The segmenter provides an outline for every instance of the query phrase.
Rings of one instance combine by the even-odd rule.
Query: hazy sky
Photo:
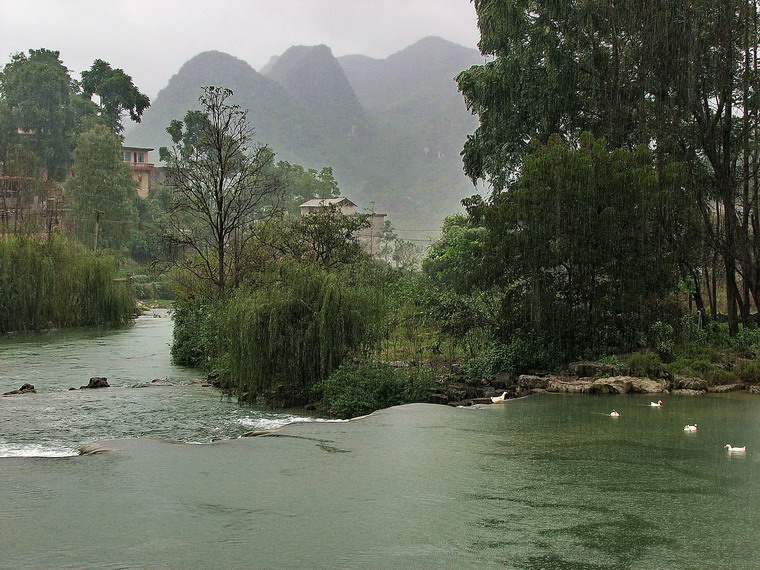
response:
[[[327,44],[336,56],[359,53],[376,58],[384,58],[427,36],[434,35],[475,49],[479,38],[474,7],[469,0],[150,0],[139,2],[120,0],[0,0],[0,65],[5,66],[13,53],[39,48],[58,50],[62,60],[75,78],[96,59],[103,59],[132,76],[139,89],[153,99],[185,61],[204,50],[219,50],[244,60],[258,70],[274,55],[279,55],[292,45]]]

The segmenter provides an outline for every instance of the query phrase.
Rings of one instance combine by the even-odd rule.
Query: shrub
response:
[[[674,339],[674,328],[669,324],[658,320],[652,324],[649,330],[648,337],[649,345],[655,349],[661,358],[668,359],[672,356],[675,344]]]
[[[631,354],[628,358],[626,364],[629,368],[632,375],[635,376],[651,376],[656,375],[662,369],[662,362],[658,354],[650,351],[647,352]]]
[[[342,418],[349,418],[367,414],[379,409],[414,402],[426,401],[434,383],[432,370],[428,368],[413,367],[406,369],[397,369],[382,363],[366,363],[343,365],[317,386],[317,394],[321,393],[322,403],[328,412]]]
[[[140,300],[158,299],[167,300],[175,300],[176,296],[172,288],[170,280],[166,276],[154,277],[146,275],[133,275],[132,280],[134,293],[136,298]]]
[[[606,364],[618,367],[622,367],[624,364],[617,355],[609,355],[599,358],[598,361],[603,364]]]
[[[218,346],[219,316],[218,305],[210,302],[183,302],[175,310],[173,314],[174,325],[173,340],[171,351],[172,359],[175,364],[208,368],[218,353]]]
[[[533,369],[547,368],[551,369],[557,365],[553,352],[542,343],[531,336],[515,336],[508,344],[493,344],[476,356],[468,360],[465,364],[465,372],[471,379],[491,378],[502,372],[509,372],[515,374],[521,374]]]
[[[734,372],[739,379],[750,384],[760,384],[760,362],[753,360],[749,361],[747,360],[743,360],[738,362],[734,368]]]
[[[736,382],[738,378],[734,373],[718,368],[712,368],[703,375],[709,385],[716,385],[731,384]]]
[[[733,340],[734,348],[742,357],[749,358],[753,358],[758,356],[758,349],[760,345],[760,329],[754,328],[742,328]]]

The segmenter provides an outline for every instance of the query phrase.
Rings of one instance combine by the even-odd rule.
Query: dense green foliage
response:
[[[260,399],[281,405],[304,403],[310,398],[313,386],[330,375],[351,354],[363,347],[369,347],[377,339],[379,331],[377,326],[382,307],[376,288],[352,283],[344,276],[308,266],[284,265],[280,276],[266,286],[250,292],[242,290],[227,305],[222,327],[229,356],[229,377],[226,387],[243,399],[253,401]]]
[[[189,299],[185,297],[178,300],[174,307],[173,319],[174,323],[173,340],[171,351],[172,359],[175,364],[208,369],[220,356],[219,331],[222,305],[209,300]]]
[[[717,318],[717,277],[724,279],[725,310],[732,335],[738,332],[737,310],[745,326],[749,323],[751,303],[758,307],[760,288],[758,225],[757,138],[760,101],[755,92],[758,79],[757,51],[760,46],[760,20],[756,1],[728,0],[717,3],[707,0],[684,3],[632,2],[611,4],[602,2],[573,3],[475,0],[481,34],[480,49],[489,60],[458,75],[458,82],[469,108],[479,116],[480,126],[467,142],[463,152],[466,173],[474,179],[486,179],[497,192],[509,191],[521,171],[534,139],[545,142],[554,134],[571,144],[583,130],[607,141],[611,148],[633,149],[642,144],[653,150],[657,172],[678,166],[684,178],[668,191],[683,191],[689,200],[678,200],[684,209],[668,219],[698,230],[686,233],[677,227],[663,236],[679,255],[680,271],[693,282],[692,297],[700,310],[707,305],[701,296],[709,294],[710,317]],[[696,210],[700,224],[691,223]]]
[[[283,182],[285,190],[281,206],[285,212],[295,215],[299,214],[299,205],[311,199],[318,198],[334,198],[340,195],[338,184],[333,175],[332,167],[324,167],[320,170],[312,169],[306,169],[297,164],[292,164],[286,161],[279,161],[276,166],[277,175]]]
[[[147,300],[155,300],[170,301],[176,299],[176,295],[173,288],[173,284],[169,276],[165,275],[156,275],[136,274],[131,277],[133,290],[136,299],[144,301]]]
[[[59,53],[45,49],[29,50],[29,56],[23,53],[15,54],[0,75],[0,127],[4,132],[5,149],[12,145],[28,145],[34,148],[50,175],[59,180],[65,176],[73,144],[74,111],[72,107],[72,99],[75,94],[75,85],[68,70],[59,58]]]
[[[59,52],[46,49],[31,49],[28,54],[18,53],[13,55],[0,74],[0,175],[37,177],[41,174],[39,168],[45,169],[47,175],[56,180],[66,180],[77,135],[98,123],[107,125],[114,134],[120,135],[123,129],[122,114],[128,111],[132,120],[139,121],[141,115],[150,102],[133,84],[131,78],[119,69],[113,70],[107,62],[96,60],[91,69],[82,73],[84,90],[72,79],[70,71],[59,58]],[[36,171],[30,172],[14,168],[14,160],[9,160],[20,148],[32,151],[38,163]],[[90,99],[95,93],[99,96],[100,105],[93,103]]]
[[[83,326],[101,324],[122,324],[132,319],[134,311],[134,300],[124,281],[116,281],[116,267],[113,259],[95,255],[58,237],[48,242],[41,242],[27,238],[11,236],[0,242],[0,332],[23,330],[39,330],[54,327]]]
[[[652,321],[667,309],[669,296],[675,289],[677,275],[656,217],[660,182],[648,151],[607,150],[605,143],[584,133],[578,148],[569,148],[556,139],[538,147],[525,159],[520,176],[510,190],[495,195],[489,204],[472,201],[469,212],[486,228],[487,236],[483,241],[481,267],[466,266],[477,288],[497,287],[503,295],[497,337],[508,340],[521,332],[544,338],[558,354],[570,359],[588,355],[591,349],[606,347],[617,349],[633,346]]]
[[[368,414],[379,409],[409,403],[426,401],[434,385],[434,381],[431,369],[418,367],[404,368],[394,368],[386,364],[377,362],[355,364],[345,364],[316,386],[324,408],[330,413],[342,418],[350,418]]]

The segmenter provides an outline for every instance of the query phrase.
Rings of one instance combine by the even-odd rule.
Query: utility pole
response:
[[[97,252],[98,241],[99,227],[99,223],[100,215],[106,213],[104,212],[96,209],[95,212],[96,212],[96,216],[94,236],[94,246],[93,250]]]

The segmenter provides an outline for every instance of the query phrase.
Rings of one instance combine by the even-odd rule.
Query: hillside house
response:
[[[374,257],[378,257],[380,253],[382,232],[385,221],[386,214],[381,214],[371,213],[369,215],[370,226],[357,234],[359,241],[367,252]],[[327,207],[333,207],[338,208],[341,214],[347,216],[358,216],[362,214],[357,213],[357,204],[344,197],[337,198],[313,199],[304,203],[299,206],[301,215],[304,216],[316,213]]]
[[[149,159],[149,152],[155,150],[151,148],[137,147],[128,147],[124,146],[122,149],[122,160],[128,163],[133,172],[133,177],[138,183],[138,195],[143,198],[147,198],[154,185],[154,179],[157,173],[157,169]]]

